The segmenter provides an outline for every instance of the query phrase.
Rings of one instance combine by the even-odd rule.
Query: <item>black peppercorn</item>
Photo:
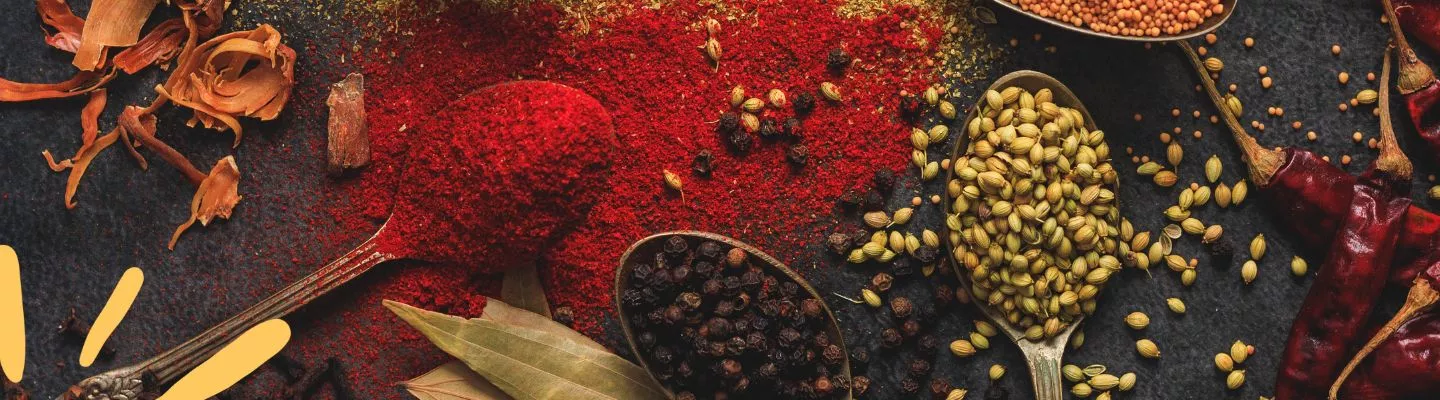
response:
[[[802,124],[798,118],[790,117],[785,120],[783,124],[783,131],[786,136],[793,140],[797,140],[804,137],[804,133]]]
[[[828,333],[821,333],[817,334],[812,337],[812,344],[814,347],[823,349],[830,346],[832,342],[830,337]]]
[[[773,379],[779,375],[779,368],[774,361],[763,363],[757,370],[757,375],[762,378],[769,379]]]
[[[903,342],[903,338],[899,331],[894,328],[886,328],[881,332],[882,345],[887,348],[894,348],[899,346]]]
[[[626,289],[621,296],[622,303],[629,307],[638,307],[644,305],[645,302],[640,291],[635,289]]]
[[[824,311],[823,305],[820,300],[812,298],[806,298],[801,303],[801,310],[804,315],[809,318],[822,318]]]
[[[694,263],[693,272],[703,279],[707,280],[714,277],[719,269],[712,262],[706,261],[698,261]]]
[[[787,149],[786,156],[788,162],[797,167],[803,166],[807,163],[809,154],[808,147],[803,144],[794,144]]]
[[[875,291],[883,293],[889,290],[893,286],[894,277],[889,274],[881,271],[872,277],[871,286]]]
[[[907,377],[902,379],[900,387],[902,393],[908,395],[912,395],[918,393],[920,389],[920,383],[914,378]]]
[[[832,344],[825,347],[822,353],[823,360],[827,365],[834,366],[841,364],[845,359],[845,353],[839,346]]]
[[[694,158],[692,162],[692,169],[695,175],[705,177],[711,176],[714,168],[714,158],[712,153],[708,150],[701,150]]]
[[[777,343],[781,348],[788,349],[792,349],[796,347],[803,338],[799,331],[789,327],[780,329]]]
[[[708,330],[706,336],[713,339],[717,339],[730,336],[732,325],[728,319],[717,317],[708,319],[704,327],[704,328]]]
[[[647,282],[648,282],[654,270],[653,266],[646,264],[638,264],[632,268],[631,274],[632,276],[632,285],[638,286],[642,286]]]
[[[747,153],[750,149],[753,143],[752,137],[742,130],[738,130],[728,136],[728,143],[733,150],[738,153]]]
[[[909,319],[904,322],[901,326],[901,331],[903,335],[907,338],[916,336],[920,332],[921,328],[921,324],[917,320],[913,319]]]
[[[667,323],[674,324],[684,320],[684,312],[676,305],[673,304],[666,307],[663,314],[664,319]]]
[[[702,304],[702,298],[700,294],[693,292],[684,292],[676,299],[676,303],[681,306],[684,311],[691,311],[698,310]]]
[[[946,399],[952,388],[951,384],[946,380],[942,378],[933,378],[930,383],[930,390],[933,399],[941,400]]]
[[[691,277],[691,268],[687,265],[680,265],[670,270],[668,276],[671,282],[680,285],[685,285]]]
[[[748,390],[750,381],[748,377],[743,376],[738,379],[732,384],[730,389],[732,393],[739,394],[743,393]]]
[[[914,308],[912,303],[908,298],[901,296],[896,296],[891,298],[890,303],[890,307],[894,315],[899,318],[906,318],[910,316]]]
[[[717,132],[722,135],[729,136],[739,131],[740,126],[740,119],[737,113],[728,112],[721,115],[717,123]]]
[[[938,346],[938,340],[932,335],[927,335],[921,336],[917,343],[921,351],[925,353],[929,353],[935,350]]]
[[[762,283],[765,275],[764,275],[763,271],[756,267],[753,267],[742,274],[740,279],[741,283],[746,289],[751,290],[758,288]]]
[[[1212,266],[1222,269],[1228,269],[1233,261],[1235,252],[1233,247],[1228,240],[1220,239],[1209,244],[1208,249],[1211,256],[1210,259]]]
[[[841,233],[833,233],[826,239],[826,247],[834,253],[843,256],[848,254],[850,250],[850,238],[848,235]]]
[[[896,178],[894,174],[891,170],[882,168],[873,173],[872,180],[876,189],[883,193],[891,193],[895,186],[896,182]]]
[[[706,296],[710,296],[712,297],[721,295],[724,289],[722,281],[713,278],[705,281],[702,285],[702,293]]]
[[[653,359],[660,364],[670,364],[674,356],[669,347],[662,346],[658,346],[651,354]]]
[[[727,356],[736,357],[740,356],[747,350],[748,346],[746,340],[740,336],[735,336],[726,341],[725,353]]]
[[[713,261],[718,260],[720,256],[724,254],[724,250],[721,245],[713,241],[705,241],[697,247],[696,253],[700,258]]]
[[[851,384],[851,391],[855,397],[859,397],[863,395],[867,392],[871,382],[867,376],[860,375],[862,376],[853,376]]]
[[[743,367],[739,361],[732,359],[723,359],[720,364],[720,372],[727,377],[738,377],[743,371]]]
[[[735,276],[729,276],[724,278],[723,282],[724,288],[723,294],[729,296],[734,296],[739,294],[742,289],[742,282],[740,278]]]
[[[882,211],[885,207],[885,195],[873,188],[867,192],[863,206],[866,211]]]
[[[799,293],[800,289],[798,285],[793,282],[783,282],[780,286],[781,293],[787,297],[796,297]]]
[[[761,120],[758,132],[759,136],[763,139],[769,140],[778,139],[783,133],[779,124],[774,119],[766,118]]]
[[[562,306],[556,308],[553,312],[553,319],[557,322],[563,325],[570,326],[574,324],[574,312],[573,308],[566,306]]]
[[[739,248],[731,248],[726,254],[726,265],[731,268],[738,268],[743,266],[747,260],[748,256],[744,250]]]
[[[826,63],[827,67],[832,71],[837,73],[841,72],[850,65],[853,59],[850,55],[841,48],[836,48],[829,51]]]
[[[723,300],[717,303],[713,313],[722,317],[728,317],[734,315],[735,311],[735,305],[733,301],[727,300]]]
[[[768,350],[768,340],[764,333],[758,331],[749,333],[746,338],[746,348],[752,351],[761,352]]]
[[[828,377],[824,376],[821,376],[815,379],[814,388],[816,395],[827,395],[834,389],[832,383]]]
[[[938,248],[926,245],[923,245],[915,250],[914,256],[919,262],[926,264],[934,263],[937,260],[939,252]]]
[[[929,375],[931,371],[931,364],[927,361],[923,359],[914,359],[909,363],[908,372],[911,377],[924,377]]]
[[[637,338],[642,348],[647,349],[654,346],[656,339],[655,335],[652,332],[646,331],[640,333]]]
[[[852,362],[852,367],[858,366],[862,367],[869,363],[869,353],[867,348],[860,346],[853,346],[850,351],[850,358]]]
[[[954,300],[954,289],[950,286],[946,284],[937,284],[934,290],[933,302],[936,307],[943,308],[948,307]]]
[[[921,105],[921,101],[914,95],[907,95],[901,97],[899,108],[901,118],[908,121],[915,121],[920,117],[922,108]]]
[[[666,240],[663,249],[666,254],[673,256],[683,255],[688,249],[688,244],[683,236],[672,236]]]
[[[808,92],[801,92],[793,101],[793,105],[796,115],[804,116],[810,114],[815,109],[816,101],[815,96]]]
[[[858,191],[851,189],[842,194],[837,201],[840,207],[848,211],[852,211],[858,208],[864,201],[864,199]]]
[[[891,273],[896,277],[905,277],[913,275],[915,271],[912,262],[907,258],[898,258],[891,262]]]
[[[677,375],[683,377],[688,377],[692,375],[694,371],[693,370],[689,363],[685,361],[681,361],[675,370]]]

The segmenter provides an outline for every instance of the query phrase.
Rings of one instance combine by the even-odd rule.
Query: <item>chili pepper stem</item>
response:
[[[1383,342],[1391,336],[1402,325],[1412,319],[1415,315],[1430,309],[1440,298],[1440,294],[1422,277],[1417,277],[1407,296],[1405,304],[1355,355],[1342,371],[1330,389],[1329,400],[1336,400],[1340,389],[1346,379],[1361,362]]]
[[[1214,82],[1209,76],[1206,68],[1193,48],[1188,42],[1181,40],[1176,42],[1185,53],[1190,62],[1195,69],[1203,87],[1214,104],[1225,123],[1232,133],[1233,138],[1244,154],[1246,163],[1250,168],[1250,178],[1257,185],[1266,186],[1284,162],[1285,156],[1281,151],[1263,148],[1255,139],[1245,131],[1238,121],[1238,116],[1232,114],[1216,87]]]
[[[1417,56],[1405,37],[1395,13],[1395,8],[1391,0],[1382,0],[1382,7],[1388,22],[1392,37],[1396,45],[1400,60],[1399,74],[1397,78],[1397,89],[1403,94],[1409,94],[1424,88],[1436,81],[1433,70]]]
[[[1390,112],[1389,93],[1391,66],[1391,58],[1388,51],[1384,54],[1377,107],[1379,112],[1380,126],[1380,153],[1375,163],[1375,169],[1391,174],[1399,181],[1409,181],[1413,173],[1413,166],[1400,148],[1395,138]]]

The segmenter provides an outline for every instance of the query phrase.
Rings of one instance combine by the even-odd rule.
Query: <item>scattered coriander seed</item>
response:
[[[966,389],[953,389],[946,395],[945,400],[964,400],[968,392]]]
[[[1228,373],[1232,371],[1234,367],[1234,360],[1226,353],[1217,353],[1214,357],[1214,364],[1219,371]]]
[[[1093,389],[1086,383],[1082,382],[1074,385],[1071,389],[1071,394],[1078,398],[1086,398],[1091,396]]]
[[[1137,311],[1129,314],[1124,318],[1126,325],[1135,330],[1141,330],[1147,327],[1150,321],[1147,315],[1142,312]]]
[[[820,91],[823,97],[831,101],[835,101],[837,102],[841,100],[841,95],[838,87],[834,84],[830,82],[822,82],[820,85]]]
[[[1172,297],[1166,300],[1167,306],[1171,311],[1177,314],[1186,314],[1186,308],[1185,304],[1181,299]]]
[[[761,111],[765,106],[765,102],[758,98],[750,98],[741,103],[741,109],[749,113],[757,113]]]
[[[1202,235],[1202,243],[1212,243],[1219,239],[1223,233],[1223,227],[1217,223],[1204,228]]]
[[[863,218],[867,225],[877,229],[889,226],[892,222],[891,217],[883,211],[872,211],[866,213]]]
[[[1183,219],[1180,224],[1183,231],[1188,234],[1195,235],[1203,234],[1206,229],[1204,223],[1194,217]]]
[[[1266,249],[1266,241],[1263,233],[1261,234],[1257,234],[1252,240],[1249,246],[1250,255],[1252,260],[1260,260],[1264,257]]]
[[[1089,386],[1096,390],[1109,390],[1114,388],[1119,385],[1119,378],[1109,374],[1105,374],[1101,373],[1092,377],[1087,382]]]
[[[861,290],[862,298],[866,304],[873,308],[877,308],[881,306],[881,300],[878,294],[870,289],[866,288]]]
[[[1120,377],[1117,389],[1121,391],[1130,391],[1135,385],[1137,381],[1137,375],[1133,372],[1128,372],[1120,376]]]
[[[1181,282],[1183,286],[1188,287],[1194,284],[1197,278],[1198,274],[1194,268],[1189,268],[1181,272]]]
[[[1302,258],[1298,256],[1293,256],[1291,263],[1291,268],[1292,274],[1298,277],[1303,277],[1307,273],[1308,269],[1308,265],[1306,261]]]
[[[740,108],[740,107],[746,99],[744,87],[740,85],[735,85],[730,91],[730,103],[732,107],[736,108]]]
[[[663,179],[667,187],[680,193],[683,201],[683,183],[679,175],[667,169],[663,169]]]
[[[1248,186],[1245,179],[1240,179],[1231,189],[1231,204],[1239,206],[1238,205],[1242,203],[1248,193]]]
[[[1434,185],[1429,188],[1426,193],[1428,197],[1432,200],[1440,200],[1440,185]]]
[[[1222,71],[1224,67],[1223,61],[1215,57],[1209,57],[1202,62],[1204,66],[1209,72],[1216,73]]]
[[[949,347],[952,353],[953,354],[958,357],[969,357],[975,354],[976,350],[974,346],[968,341],[963,339],[959,339],[952,342]]]
[[[1001,379],[1004,375],[1006,371],[1005,367],[999,364],[993,364],[989,369],[989,378],[993,381],[997,381]]]
[[[1169,161],[1172,166],[1178,166],[1183,158],[1183,149],[1178,141],[1176,142],[1172,142],[1168,145],[1166,155],[1167,153],[1167,161]]]
[[[1086,380],[1086,378],[1081,368],[1072,364],[1067,364],[1062,367],[1062,374],[1065,379],[1071,382],[1080,382]]]
[[[1077,331],[1070,337],[1069,346],[1072,350],[1080,348],[1084,344],[1085,340],[1085,335],[1083,331]]]
[[[1226,384],[1227,388],[1234,390],[1239,388],[1244,385],[1245,379],[1245,374],[1244,370],[1234,370],[1229,373],[1226,379]]]
[[[1254,260],[1248,260],[1242,265],[1241,274],[1242,278],[1245,284],[1248,285],[1254,281],[1258,272],[1258,268]]]
[[[1244,364],[1250,353],[1247,346],[1243,341],[1237,340],[1232,344],[1228,355],[1237,363]]]
[[[1175,173],[1168,171],[1159,171],[1154,175],[1153,180],[1155,184],[1164,187],[1170,187],[1175,184],[1178,178]]]
[[[786,97],[785,93],[779,89],[771,89],[766,96],[771,106],[778,108],[785,108],[789,104]]]
[[[988,338],[984,335],[977,332],[971,332],[969,336],[970,336],[970,341],[973,346],[978,349],[984,350],[990,348]]]
[[[986,321],[976,320],[974,324],[976,332],[986,337],[992,337],[998,334],[998,332],[995,326]]]
[[[1095,400],[1111,400],[1111,392],[1107,391],[1103,391],[1105,392],[1102,392],[1097,395]]]
[[[1083,368],[1082,371],[1087,378],[1097,376],[1104,373],[1107,369],[1104,365],[1096,364],[1092,364]]]
[[[1360,104],[1373,104],[1377,102],[1378,98],[1378,92],[1372,89],[1366,89],[1359,91],[1355,96],[1353,100]]]

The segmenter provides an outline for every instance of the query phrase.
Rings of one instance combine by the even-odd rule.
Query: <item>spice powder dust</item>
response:
[[[820,0],[705,5],[691,3],[633,8],[610,18],[591,20],[582,31],[557,7],[544,2],[496,9],[492,4],[460,3],[431,16],[390,24],[393,29],[366,49],[362,62],[368,86],[366,113],[372,136],[373,159],[369,168],[329,189],[320,206],[346,233],[322,239],[337,249],[362,241],[389,215],[393,193],[404,166],[409,137],[450,102],[477,88],[517,79],[550,80],[583,90],[611,111],[619,137],[611,166],[611,189],[602,194],[586,220],[541,255],[542,274],[553,305],[575,309],[575,328],[594,337],[603,333],[601,323],[611,313],[613,276],[620,254],[634,241],[659,231],[690,229],[715,231],[753,244],[792,264],[809,259],[803,248],[836,229],[832,213],[838,196],[870,179],[876,169],[902,170],[907,163],[909,126],[895,117],[900,91],[920,92],[940,75],[931,56],[951,53],[942,40],[955,34],[943,17],[965,13],[902,4],[872,15],[844,17],[838,5]],[[498,275],[479,275],[465,266],[408,264],[386,268],[343,294],[337,310],[301,332],[289,350],[319,360],[345,348],[345,377],[358,391],[388,391],[388,383],[409,379],[447,358],[385,311],[379,300],[391,299],[450,314],[475,317],[483,307],[483,295],[498,293]],[[715,122],[730,106],[727,93],[738,84],[758,96],[771,89],[816,95],[821,82],[832,82],[845,90],[841,102],[822,102],[802,120],[809,159],[802,167],[787,163],[787,145],[758,140],[745,154],[734,153],[716,132]],[[717,68],[697,47],[709,40],[703,21],[709,15],[724,25],[714,36],[724,49]],[[678,171],[685,182],[685,200],[659,182],[660,170]],[[713,155],[710,177],[689,174],[692,159],[706,149]],[[853,65],[839,70],[827,66],[827,55],[838,47],[854,57]],[[456,207],[484,207],[495,213],[529,213],[515,204],[452,204]],[[988,63],[971,56],[963,63],[977,69]],[[792,116],[790,109],[767,111],[781,120]]]

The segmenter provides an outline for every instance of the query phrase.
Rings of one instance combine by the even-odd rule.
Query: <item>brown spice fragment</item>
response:
[[[94,71],[100,69],[105,63],[107,47],[124,47],[136,44],[140,38],[140,31],[159,1],[155,0],[95,0],[91,5],[89,13],[90,18],[85,20],[79,42],[75,51],[73,65],[82,71]]]
[[[200,184],[192,200],[191,209],[191,218],[176,229],[167,247],[172,250],[180,235],[198,220],[202,226],[207,226],[210,221],[216,217],[228,219],[234,206],[241,200],[242,196],[238,195],[238,185],[240,178],[240,174],[232,156],[227,156],[216,163],[209,174]]]
[[[357,73],[351,73],[344,79],[332,85],[330,93],[326,103],[329,108],[327,173],[333,176],[341,175],[347,170],[365,167],[370,161],[371,153],[365,114],[364,97],[364,75]]]

